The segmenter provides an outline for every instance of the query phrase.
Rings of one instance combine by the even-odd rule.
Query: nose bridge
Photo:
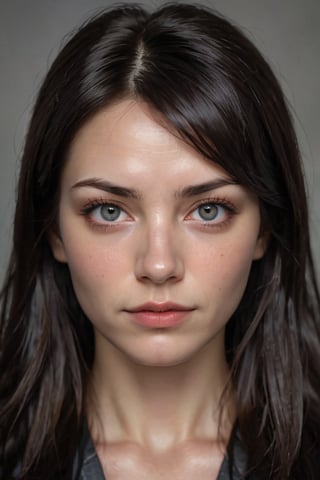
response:
[[[170,222],[159,215],[155,215],[152,220],[146,223],[136,262],[136,276],[141,279],[146,280],[148,279],[155,283],[162,283],[168,280],[177,281],[182,278],[184,272],[184,268],[181,250],[179,247],[175,226]]]

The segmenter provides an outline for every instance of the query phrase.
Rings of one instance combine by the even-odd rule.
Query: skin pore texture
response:
[[[245,289],[252,262],[263,257],[267,241],[260,233],[260,218],[258,200],[234,181],[222,168],[206,159],[169,131],[146,104],[124,100],[98,113],[83,126],[74,138],[62,176],[59,216],[59,233],[51,236],[52,251],[57,260],[68,264],[79,303],[93,325],[96,345],[91,390],[88,395],[88,418],[90,429],[106,478],[113,480],[125,478],[138,479],[191,479],[200,474],[203,479],[216,479],[225,451],[225,444],[218,441],[219,399],[228,378],[224,347],[224,332],[226,323],[238,305]],[[227,442],[235,416],[235,408],[230,394],[222,418],[220,436]],[[162,306],[166,313],[159,312]]]

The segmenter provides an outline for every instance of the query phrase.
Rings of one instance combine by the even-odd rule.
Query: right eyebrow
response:
[[[105,180],[97,178],[89,178],[80,181],[74,184],[71,189],[74,189],[84,187],[90,187],[120,196],[127,198],[132,198],[137,199],[141,198],[141,194],[137,190],[117,185]]]

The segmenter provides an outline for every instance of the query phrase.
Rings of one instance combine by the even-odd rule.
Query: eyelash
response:
[[[90,225],[94,228],[105,231],[118,226],[118,222],[101,223],[101,224],[93,220],[90,215],[96,209],[107,205],[116,207],[124,211],[123,207],[119,205],[114,201],[108,201],[102,198],[98,199],[89,200],[80,211],[80,214],[84,216]]]
[[[234,204],[224,198],[207,198],[194,205],[187,216],[189,216],[196,210],[205,205],[211,204],[222,208],[226,211],[227,217],[226,219],[216,224],[211,221],[199,220],[201,227],[215,229],[219,229],[224,227],[231,221],[232,217],[238,213],[238,211]],[[90,215],[97,208],[108,205],[116,207],[125,212],[124,208],[115,201],[108,201],[104,198],[98,199],[96,198],[87,202],[81,210],[79,214],[83,215],[93,228],[105,231],[119,226],[119,222],[114,222],[110,221],[106,223],[99,223],[93,220]]]
[[[206,220],[199,221],[201,228],[208,228],[218,230],[223,228],[227,226],[232,219],[238,212],[238,210],[234,204],[228,200],[224,198],[212,198],[212,197],[200,201],[200,202],[195,204],[190,211],[189,216],[196,210],[201,208],[201,206],[211,204],[223,208],[226,213],[227,217],[226,219],[218,223],[214,223],[213,221],[204,221]]]

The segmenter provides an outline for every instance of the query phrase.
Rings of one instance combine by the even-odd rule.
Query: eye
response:
[[[210,223],[214,225],[219,225],[225,222],[231,217],[234,212],[234,210],[232,206],[228,204],[215,202],[216,201],[208,201],[199,205],[188,215],[187,220],[194,220],[206,223]]]
[[[223,208],[222,207],[212,203],[207,203],[209,204],[204,204],[198,207],[196,211],[200,218],[206,221],[211,221],[215,219],[219,214],[219,206],[221,210]]]
[[[114,205],[110,204],[106,204],[101,206],[97,208],[95,213],[103,219],[103,220],[112,222],[118,220],[121,215],[122,211],[120,208]]]
[[[126,220],[131,217],[120,207],[112,203],[98,202],[93,202],[88,205],[82,210],[82,214],[87,217],[90,222],[97,225],[106,225],[109,223],[118,223]]]

